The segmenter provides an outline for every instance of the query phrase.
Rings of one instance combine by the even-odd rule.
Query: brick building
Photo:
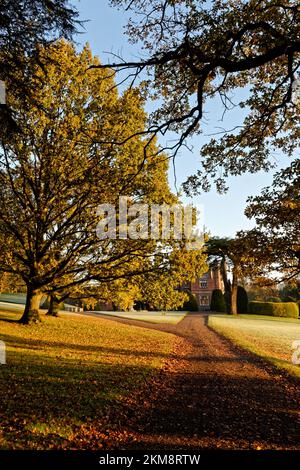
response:
[[[201,277],[192,282],[189,282],[184,285],[184,289],[189,289],[196,299],[198,304],[199,310],[209,310],[210,306],[212,293],[214,289],[220,289],[224,291],[223,283],[221,275],[219,269],[211,269]]]
[[[190,290],[195,297],[200,311],[210,310],[210,306],[212,293],[214,289],[221,289],[224,293],[223,281],[219,269],[211,269],[201,277],[196,280],[192,282],[186,282],[178,289],[183,290]],[[114,310],[112,302],[104,303],[99,302],[95,310],[111,311]]]

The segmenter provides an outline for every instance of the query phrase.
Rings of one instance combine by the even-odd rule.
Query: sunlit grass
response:
[[[162,311],[153,312],[155,311],[146,311],[124,312],[115,312],[101,311],[100,314],[127,319],[138,320],[153,323],[165,323],[174,325],[178,323],[186,316],[188,312],[172,311],[160,312]]]
[[[12,304],[4,302],[0,302],[0,311],[5,317],[6,313],[13,312],[14,314],[14,312],[18,313],[18,312],[22,313],[24,310],[24,305],[20,304]]]
[[[100,311],[101,315],[106,315],[110,317],[116,317],[128,319],[137,320],[153,323],[163,323],[175,325],[181,321],[186,316],[188,312],[180,311],[154,311],[156,312],[148,311],[119,312],[107,311]],[[2,302],[0,301],[0,313],[7,318],[15,318],[15,316],[9,316],[8,313],[22,313],[24,309],[24,305],[15,303]]]
[[[22,304],[24,305],[26,301],[26,293],[1,293],[0,296],[0,302],[9,302],[18,304]]]
[[[300,377],[300,366],[293,364],[291,359],[292,353],[292,343],[296,340],[300,340],[300,321],[296,319],[277,318],[266,316],[240,315],[236,316],[220,315],[209,315],[209,325],[215,330],[228,338],[240,346],[260,356],[276,365],[278,367],[283,368],[293,375]]]
[[[0,448],[12,449],[88,448],[97,446],[101,447],[107,433],[102,421],[107,421],[107,411],[112,407],[117,408],[123,400],[140,387],[150,375],[157,373],[173,348],[175,336],[161,332],[125,325],[107,319],[71,315],[54,318],[49,318],[42,314],[42,324],[25,326],[12,321],[20,317],[19,313],[0,313],[0,317],[11,321],[0,321],[0,340],[5,341],[7,352],[7,365],[0,365]],[[116,424],[111,423],[112,430]],[[95,434],[98,440],[95,445]]]

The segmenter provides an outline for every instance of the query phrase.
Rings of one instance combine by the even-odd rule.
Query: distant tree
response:
[[[114,290],[113,301],[115,306],[117,310],[126,311],[133,310],[135,301],[139,299],[139,294],[140,296],[139,290],[137,285],[132,283],[128,282],[126,287],[124,286],[124,282],[120,283],[119,288]]]
[[[226,312],[227,308],[226,309],[226,304],[224,295],[221,289],[214,289],[212,293],[210,308],[211,311],[220,312]]]
[[[205,250],[208,256],[208,261],[214,265],[218,266],[221,272],[225,291],[225,298],[227,306],[227,312],[231,314],[237,314],[237,297],[238,283],[242,278],[246,260],[249,260],[249,255],[245,246],[243,238],[226,238],[212,237],[207,241]]]
[[[176,310],[182,306],[187,298],[187,294],[185,292],[175,289],[178,284],[176,281],[176,276],[175,274],[172,281],[169,277],[169,282],[166,277],[162,280],[158,279],[147,279],[143,286],[142,291],[141,298],[146,305],[148,305],[149,309],[153,311],[161,311]]]
[[[271,272],[272,276],[271,282],[277,283],[293,279],[297,279],[300,275],[300,242],[299,238],[300,216],[300,202],[299,198],[300,176],[300,160],[296,160],[286,169],[282,170],[275,175],[272,185],[265,188],[259,196],[250,198],[245,213],[250,218],[254,218],[256,226],[253,230],[240,232],[239,236],[243,237],[245,243],[245,247],[251,254],[254,260],[251,264],[255,274],[261,277],[266,276],[270,277]],[[250,262],[247,269],[251,270]]]
[[[273,282],[274,280],[269,277],[255,277],[246,280],[248,281],[245,284],[249,301],[267,301],[271,297],[276,298],[280,297],[279,287]]]
[[[279,293],[282,300],[283,301],[289,301],[296,302],[300,301],[300,280],[292,280],[284,284],[284,286],[280,289]]]
[[[46,315],[48,316],[57,317],[58,315],[59,310],[63,308],[63,299],[64,301],[67,297],[67,295],[65,296],[55,295],[55,293],[51,293],[49,296],[48,303],[49,301],[49,306]]]
[[[202,250],[198,250],[174,249],[170,256],[170,265],[168,270],[163,275],[158,278],[154,273],[143,277],[141,284],[142,300],[149,305],[151,309],[160,310],[176,310],[184,306],[185,302],[189,303],[192,310],[198,310],[198,305],[196,300],[194,301],[189,292],[177,288],[183,284],[202,276],[207,270],[206,257]]]
[[[125,310],[132,309],[134,305],[145,306],[150,310],[176,310],[183,307],[184,303],[190,301],[190,292],[177,288],[190,280],[202,276],[207,269],[205,254],[200,250],[188,250],[184,248],[177,248],[174,246],[172,251],[169,255],[169,264],[163,272],[154,270],[129,279],[120,279],[106,286],[106,300],[112,300],[118,309],[118,307]],[[188,310],[198,310],[198,306],[195,298],[193,296],[194,302]]]
[[[239,285],[237,291],[237,313],[241,314],[243,313],[247,313],[248,309],[248,296],[246,291],[244,287]]]

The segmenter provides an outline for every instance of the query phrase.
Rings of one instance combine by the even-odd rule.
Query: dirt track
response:
[[[144,389],[127,403],[126,424],[132,442],[124,443],[124,448],[155,449],[189,449],[210,448],[233,449],[300,449],[300,391],[296,381],[252,355],[236,347],[229,341],[220,337],[206,325],[207,316],[199,314],[190,314],[177,325],[151,324],[137,321],[112,319],[116,321],[169,332],[178,336],[176,349],[157,379],[150,381]]]

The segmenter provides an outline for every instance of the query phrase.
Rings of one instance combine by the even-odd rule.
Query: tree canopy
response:
[[[55,39],[62,38],[70,39],[82,24],[79,20],[77,9],[66,0],[2,0],[0,4],[0,80],[10,89],[10,93],[29,96],[34,103],[35,90],[31,89],[22,77],[26,74],[26,69],[30,61],[42,65],[39,56],[40,46],[45,47],[52,44]],[[0,139],[3,132],[17,132],[18,128],[12,110],[4,103],[0,103]]]
[[[278,149],[290,155],[299,144],[299,87],[295,86],[300,64],[300,7],[297,1],[255,0],[219,0],[212,2],[200,0],[111,0],[112,5],[127,8],[132,14],[127,30],[130,41],[140,42],[143,47],[143,57],[138,61],[114,60],[109,64],[117,70],[129,70],[130,80],[149,71],[149,89],[154,99],[160,97],[158,108],[151,116],[148,134],[164,134],[168,131],[176,131],[180,138],[168,146],[175,154],[188,137],[203,130],[202,123],[208,101],[217,98],[224,115],[237,106],[243,117],[234,129],[224,129],[219,137],[214,136],[201,150],[201,166],[198,172],[190,177],[184,186],[188,194],[209,189],[213,181],[221,192],[226,188],[226,178],[230,175],[238,175],[247,171],[254,172],[262,169],[267,170],[274,164],[273,152]],[[241,96],[233,97],[238,90],[246,91]]]
[[[2,0],[0,6],[0,79],[6,79],[9,75],[11,79],[18,68],[31,54],[36,55],[38,44],[44,46],[59,38],[64,37],[69,40],[80,25],[76,8],[70,5],[69,0]]]
[[[168,187],[167,174],[168,162],[163,154],[159,159],[150,154],[144,159],[144,141],[138,134],[121,147],[112,146],[111,140],[123,138],[144,129],[146,117],[142,95],[138,89],[129,89],[119,96],[112,77],[107,77],[107,71],[99,69],[94,73],[86,73],[89,66],[99,64],[99,60],[92,55],[88,45],[78,54],[73,45],[63,40],[40,50],[39,55],[44,66],[30,64],[24,79],[35,92],[35,102],[26,95],[15,95],[8,92],[8,104],[14,111],[20,131],[2,140],[0,156],[0,227],[2,244],[1,257],[1,271],[20,276],[27,287],[27,304],[23,318],[26,322],[37,318],[38,299],[41,294],[55,292],[64,293],[91,280],[99,285],[149,272],[163,272],[170,269],[170,250],[174,244],[172,240],[159,245],[156,240],[132,239],[109,239],[99,240],[95,229],[100,218],[97,211],[100,204],[106,203],[118,205],[119,197],[125,194],[130,198],[129,203],[171,203],[177,200]],[[152,153],[156,154],[156,143],[152,142]],[[101,135],[101,145],[93,139]]]
[[[300,160],[295,160],[290,167],[279,172],[274,177],[273,184],[262,191],[261,195],[254,197],[248,199],[248,205],[245,212],[249,218],[254,218],[256,226],[252,231],[240,232],[240,236],[243,236],[245,241],[245,249],[252,253],[256,264],[252,263],[252,270],[262,276],[272,273],[273,281],[278,282],[285,280],[291,279],[300,275],[300,238],[299,234],[300,220],[300,201],[299,197],[300,181]]]

